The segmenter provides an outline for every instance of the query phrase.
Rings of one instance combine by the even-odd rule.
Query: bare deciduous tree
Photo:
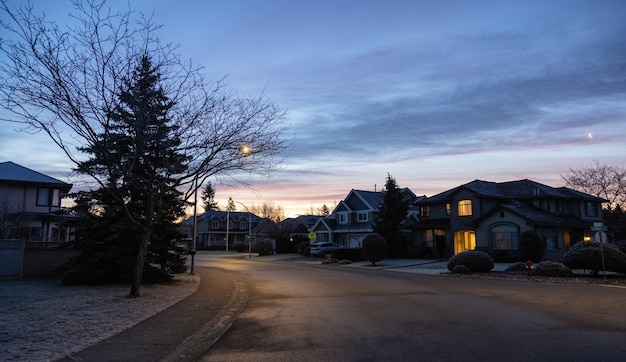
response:
[[[160,27],[154,24],[151,18],[130,9],[115,12],[102,0],[73,0],[74,10],[66,25],[59,25],[38,14],[30,3],[12,8],[6,0],[0,0],[0,9],[2,13],[0,47],[0,106],[6,111],[0,115],[0,120],[15,124],[18,129],[28,132],[45,132],[77,168],[84,156],[80,150],[103,144],[99,137],[109,129],[113,109],[124,78],[129,76],[143,56],[147,56],[160,71],[160,84],[172,105],[169,116],[179,127],[177,136],[181,141],[180,151],[189,159],[185,173],[172,175],[188,199],[210,177],[228,177],[244,183],[239,175],[257,174],[267,176],[280,165],[282,151],[288,146],[284,138],[286,113],[263,96],[243,98],[225,88],[224,81],[206,82],[202,68],[181,59],[175,46],[163,44],[157,34]],[[107,184],[108,176],[106,170],[120,169],[109,159],[100,167],[106,172],[93,172],[88,175],[96,184],[112,192],[112,196],[124,203],[124,194]],[[127,212],[130,223],[142,222]],[[138,285],[132,285],[130,293],[138,295]]]
[[[623,211],[626,207],[626,168],[612,165],[601,164],[599,161],[595,161],[591,167],[576,169],[569,168],[569,173],[561,176],[567,187],[599,197],[608,201],[607,209],[610,211],[619,206]]]
[[[285,219],[285,215],[284,210],[280,205],[276,205],[272,202],[264,202],[260,205],[252,204],[250,208],[249,208],[252,213],[258,216],[263,218],[267,218],[275,222],[279,222]]]

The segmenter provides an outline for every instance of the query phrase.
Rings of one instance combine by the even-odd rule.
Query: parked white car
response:
[[[331,252],[336,249],[341,248],[341,245],[335,243],[329,242],[319,242],[311,245],[310,250],[310,254],[314,256],[323,256],[328,253]]]

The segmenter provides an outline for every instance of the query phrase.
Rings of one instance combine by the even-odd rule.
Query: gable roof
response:
[[[72,186],[72,184],[67,183],[30,169],[9,161],[0,163],[0,182],[4,182],[20,184],[30,184],[60,189],[63,192],[69,192]]]
[[[511,201],[511,202],[499,204],[499,205],[486,213],[473,222],[477,225],[487,218],[494,214],[500,210],[506,210],[521,217],[526,220],[532,225],[539,225],[557,227],[579,227],[581,224],[581,220],[573,216],[564,214],[557,214],[517,201]]]
[[[498,183],[479,180],[475,180],[466,184],[462,185],[427,198],[420,203],[437,203],[449,201],[453,195],[462,190],[468,190],[475,193],[479,196],[503,199],[551,198],[564,199],[582,199],[599,202],[605,202],[606,200],[565,187],[554,188],[528,179]]]

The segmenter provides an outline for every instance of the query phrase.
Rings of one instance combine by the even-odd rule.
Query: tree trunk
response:
[[[139,291],[140,289],[143,273],[144,266],[148,248],[150,236],[150,232],[144,229],[141,233],[140,238],[140,244],[138,249],[134,272],[132,278],[131,283],[131,287],[129,297],[139,297],[140,295]]]

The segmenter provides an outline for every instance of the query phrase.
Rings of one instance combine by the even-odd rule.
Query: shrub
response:
[[[386,240],[379,234],[375,233],[371,233],[364,238],[362,242],[362,251],[363,259],[369,261],[372,265],[376,265],[376,262],[380,261],[387,257],[388,247]]]
[[[457,274],[470,274],[471,272],[471,271],[467,266],[463,265],[456,265],[451,271],[452,273]]]
[[[572,270],[566,266],[560,263],[548,261],[542,261],[534,266],[533,274],[537,276],[556,277],[569,277],[573,275]]]
[[[270,255],[274,252],[273,251],[272,243],[268,241],[257,241],[253,243],[252,242],[251,250],[252,252],[257,253],[258,253],[259,256]]]
[[[449,271],[453,270],[455,266],[459,265],[463,265],[467,267],[470,271],[475,272],[487,272],[494,268],[494,263],[492,259],[488,253],[482,251],[472,250],[462,252],[453,256],[449,259],[447,267]]]
[[[504,271],[507,272],[523,272],[527,271],[527,268],[526,263],[522,262],[515,262],[507,267]]]
[[[571,269],[582,269],[591,270],[596,274],[602,269],[602,256],[603,254],[605,270],[615,272],[626,274],[626,254],[613,244],[593,242],[578,242],[571,246],[562,259],[562,263]]]
[[[305,256],[310,256],[310,241],[306,240],[299,243],[295,247],[298,253]]]
[[[543,241],[539,235],[534,231],[530,230],[523,232],[520,236],[518,246],[518,253],[520,261],[524,262],[530,260],[536,263],[540,262],[542,260],[544,253],[544,245]]]

